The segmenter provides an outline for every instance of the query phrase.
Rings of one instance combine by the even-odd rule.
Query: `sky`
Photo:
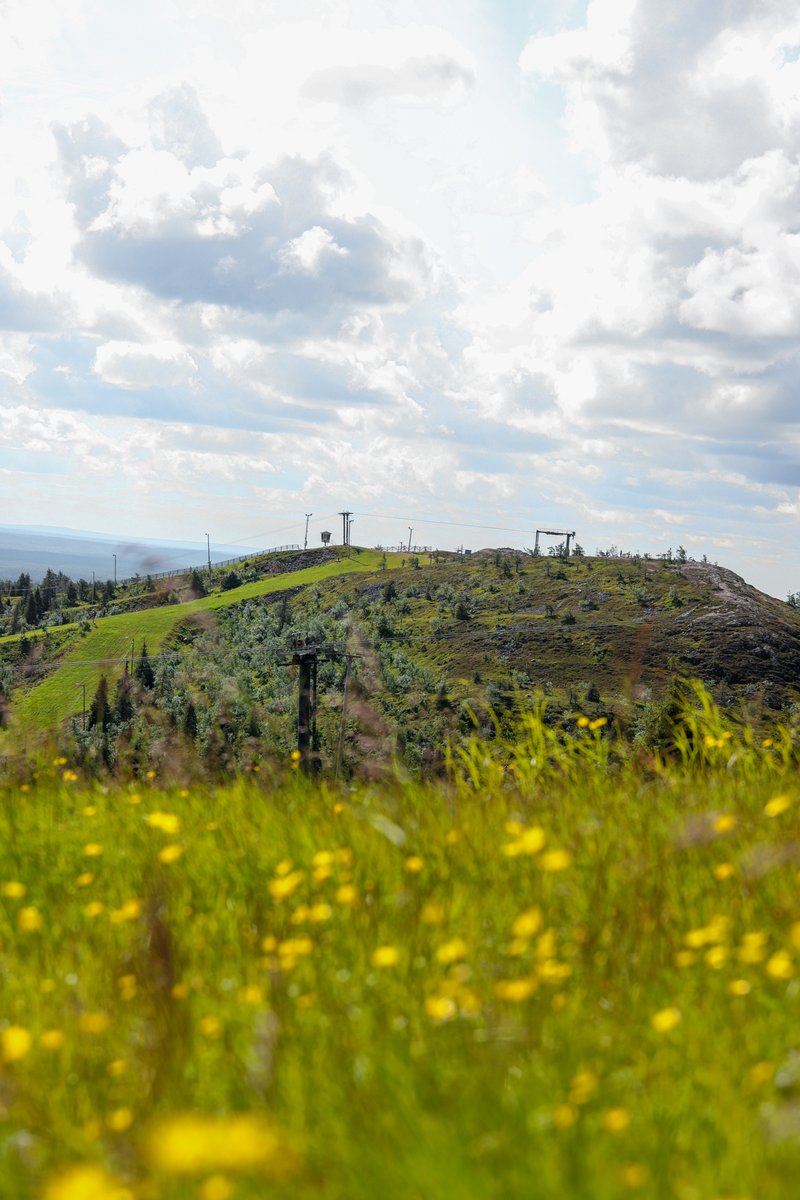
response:
[[[341,539],[341,509],[353,512],[352,541],[363,545],[532,546],[536,528],[573,530],[587,553],[608,549],[707,556],[781,598],[800,589],[800,361],[800,16],[792,0],[277,0],[0,0],[0,518],[4,524],[58,525],[117,535],[268,546],[303,540],[307,512],[311,545],[328,529]]]

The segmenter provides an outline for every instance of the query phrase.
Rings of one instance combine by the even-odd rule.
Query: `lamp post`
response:
[[[413,529],[412,527],[408,527],[409,536],[408,543],[407,553],[410,553],[412,540]]]
[[[112,552],[112,556],[114,560],[114,584],[116,589],[117,581],[117,554]]]
[[[207,541],[207,557],[208,567],[209,573],[211,569],[210,546],[210,537],[208,533],[205,534]]]
[[[305,528],[304,547],[305,551],[307,547],[309,520],[313,513],[305,513],[306,521]]]

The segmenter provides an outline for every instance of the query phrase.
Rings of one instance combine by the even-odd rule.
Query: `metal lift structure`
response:
[[[566,556],[569,557],[570,553],[570,541],[575,539],[576,535],[575,531],[536,529],[535,536],[534,554],[539,555],[539,539],[540,535],[551,537],[560,537],[566,539]]]

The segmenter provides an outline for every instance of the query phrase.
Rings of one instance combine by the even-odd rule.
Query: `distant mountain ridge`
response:
[[[118,579],[173,569],[201,566],[207,562],[207,543],[151,538],[136,538],[51,526],[26,526],[0,525],[0,578],[15,579],[23,572],[29,573],[34,582],[41,580],[48,568],[65,573],[74,579],[85,578],[109,579],[114,577],[114,553],[117,557],[116,574]],[[211,543],[211,559],[213,563],[256,552],[260,548]]]

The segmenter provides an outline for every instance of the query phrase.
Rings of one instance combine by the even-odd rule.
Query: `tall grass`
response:
[[[287,1197],[304,1198],[521,1197],[791,1200],[800,1177],[800,1052],[798,1048],[800,800],[794,750],[786,730],[764,740],[726,721],[702,696],[688,706],[675,753],[645,757],[613,745],[602,723],[582,721],[571,735],[553,732],[535,711],[512,741],[470,742],[441,785],[395,780],[340,789],[309,783],[292,771],[258,774],[221,788],[162,789],[156,776],[119,788],[84,784],[62,760],[5,789],[0,798],[0,960],[4,983],[0,1012],[0,1189],[3,1195],[64,1200]]]

